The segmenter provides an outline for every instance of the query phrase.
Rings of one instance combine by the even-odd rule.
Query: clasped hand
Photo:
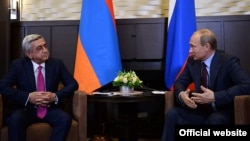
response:
[[[181,97],[181,99],[184,103],[184,104],[193,109],[197,108],[197,104],[202,104],[211,103],[215,101],[214,93],[213,91],[202,86],[201,87],[201,91],[202,89],[203,93],[197,93],[195,92],[191,93],[190,89],[188,89],[185,91],[181,92],[180,99]]]
[[[34,104],[40,106],[46,106],[50,103],[55,101],[55,94],[51,92],[41,92],[35,91],[37,92],[33,92],[29,94],[29,101]]]

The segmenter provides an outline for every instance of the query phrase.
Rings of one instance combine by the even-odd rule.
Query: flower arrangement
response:
[[[117,77],[113,80],[112,85],[113,83],[113,86],[119,87],[123,86],[127,86],[131,88],[134,87],[141,87],[143,81],[141,81],[134,71],[130,71],[132,70],[128,71],[119,71]]]

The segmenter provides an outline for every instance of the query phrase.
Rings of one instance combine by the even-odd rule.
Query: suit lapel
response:
[[[25,67],[24,67],[26,70],[27,74],[25,79],[28,80],[29,86],[31,86],[32,90],[34,90],[35,92],[36,88],[36,82],[34,81],[36,81],[35,77],[34,73],[35,74],[34,72],[33,65],[30,59],[26,58],[25,61],[25,65],[24,63]]]
[[[195,68],[193,69],[194,71],[193,77],[194,79],[195,88],[197,92],[200,91],[201,79],[201,62],[199,61],[195,61],[195,63],[193,67]]]
[[[51,61],[47,60],[45,63],[45,75],[46,83],[46,87],[48,90],[50,85],[51,87],[50,83],[51,81],[50,82],[51,78],[53,78],[52,74],[53,75],[56,75],[52,73],[52,66]]]
[[[210,73],[210,77],[209,84],[210,88],[214,88],[215,84],[216,77],[218,76],[220,69],[221,66],[220,63],[221,65],[220,60],[221,62],[220,56],[218,51],[216,51],[211,63]]]
[[[196,92],[200,91],[201,77],[201,70],[200,72],[201,68],[201,64],[200,61],[196,60],[195,60],[192,58],[188,60],[190,62],[186,63],[190,65],[186,67],[190,67],[189,71],[190,69],[191,71],[189,72],[193,73],[190,75],[192,75],[194,86],[195,84],[195,91],[198,91]]]

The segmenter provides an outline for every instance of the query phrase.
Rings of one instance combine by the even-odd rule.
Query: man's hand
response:
[[[215,98],[214,93],[213,91],[202,86],[201,87],[201,91],[202,89],[203,93],[192,93],[191,99],[197,103],[199,104],[203,104],[215,102]]]
[[[33,92],[29,94],[29,102],[30,102],[36,105],[41,106],[46,106],[50,103],[55,101],[56,100],[56,96],[55,93],[49,92]]]
[[[190,89],[185,90],[187,91],[183,91],[180,93],[180,97],[181,99],[184,103],[186,105],[190,108],[194,109],[197,108],[197,105],[194,100],[190,99]]]
[[[47,92],[49,91],[42,93],[48,97],[48,99],[46,99],[48,102],[49,103],[55,102],[56,98],[56,94],[51,92]]]

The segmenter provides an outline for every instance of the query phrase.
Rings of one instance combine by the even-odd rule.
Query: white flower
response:
[[[127,71],[129,72],[123,71],[124,72],[119,71],[117,77],[113,80],[112,84],[114,84],[112,85],[118,87],[123,86],[136,87],[140,87],[142,83],[142,82],[139,78],[134,71]]]

